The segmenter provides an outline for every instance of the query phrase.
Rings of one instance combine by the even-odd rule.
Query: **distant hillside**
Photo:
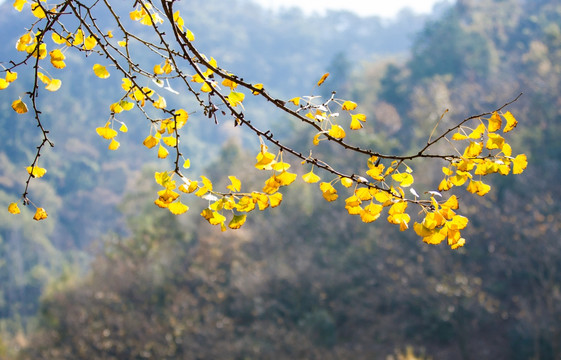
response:
[[[0,219],[0,281],[3,285],[0,294],[0,318],[9,319],[17,315],[24,318],[35,313],[38,299],[43,285],[55,273],[59,273],[65,260],[78,261],[86,268],[88,263],[80,256],[67,251],[89,251],[92,243],[108,233],[126,235],[129,231],[118,207],[129,188],[134,185],[143,164],[152,162],[155,158],[140,145],[145,129],[131,126],[118,154],[110,154],[93,130],[108,116],[108,104],[117,96],[93,76],[85,82],[75,80],[70,71],[91,73],[91,63],[70,55],[67,70],[59,72],[63,83],[57,101],[49,102],[47,94],[42,98],[44,109],[43,118],[53,137],[56,147],[45,152],[41,160],[50,173],[33,186],[32,194],[50,209],[48,222],[39,224],[29,220],[30,216]],[[307,93],[319,76],[329,68],[341,53],[345,53],[347,67],[340,70],[346,74],[360,63],[381,57],[405,54],[416,32],[421,29],[426,17],[403,12],[394,22],[375,18],[361,18],[347,12],[329,12],[325,17],[306,17],[297,10],[275,14],[247,1],[218,1],[195,0],[176,3],[188,25],[197,36],[197,46],[204,47],[203,51],[219,59],[222,66],[242,75],[246,74],[264,83],[279,98]],[[0,198],[5,205],[14,200],[22,192],[26,166],[31,160],[30,144],[38,137],[26,119],[16,117],[10,108],[11,101],[24,93],[31,84],[29,76],[20,70],[18,82],[0,94],[0,133],[9,135],[0,144]],[[16,12],[10,0],[0,5],[0,62],[21,57],[15,49],[15,42],[34,19]],[[186,135],[191,152],[199,154],[194,166],[206,166],[221,149],[210,145],[226,139],[228,135],[200,123],[192,127],[200,133]],[[114,6],[128,12],[131,2],[115,1]]]

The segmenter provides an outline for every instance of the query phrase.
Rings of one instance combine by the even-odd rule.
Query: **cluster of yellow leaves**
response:
[[[389,190],[383,190],[372,187],[358,187],[354,189],[354,194],[345,199],[345,208],[350,215],[359,215],[363,222],[369,223],[377,220],[381,215],[383,208],[389,207],[388,215],[387,219],[389,223],[400,225],[400,231],[407,230],[410,219],[409,215],[405,213],[407,207],[407,203],[401,199],[395,196]],[[344,178],[341,181],[343,185],[347,187],[348,183],[343,182]],[[325,192],[323,197],[326,197]]]
[[[460,229],[461,231],[468,225],[468,218],[456,214],[454,210],[458,209],[459,205],[455,194],[442,204],[440,204],[433,197],[431,198],[432,206],[432,211],[427,211],[425,217],[421,223],[414,223],[414,231],[428,244],[439,244],[446,239],[448,239],[448,244],[453,250],[464,245],[466,240],[461,237]]]
[[[498,173],[502,175],[515,174],[521,174],[527,166],[527,156],[522,154],[512,157],[512,149],[503,136],[497,133],[502,127],[503,133],[507,133],[515,128],[518,122],[510,112],[502,114],[494,112],[485,124],[484,119],[473,129],[461,127],[451,138],[455,141],[468,143],[459,160],[452,162],[449,166],[442,169],[445,176],[438,186],[439,191],[446,191],[455,186],[461,186],[467,183],[466,191],[482,196],[488,193],[491,187],[481,181],[481,177],[489,174]],[[488,155],[482,156],[484,149],[489,150]],[[506,123],[503,129],[503,118]]]
[[[33,177],[36,178],[40,178],[44,176],[46,174],[47,170],[36,165],[34,166],[30,166],[26,168],[27,172]]]
[[[158,192],[158,197],[155,201],[156,205],[162,208],[166,208],[172,213],[176,215],[184,214],[190,208],[181,202],[181,195],[179,192],[186,194],[192,194],[208,201],[209,205],[201,212],[201,216],[207,220],[211,225],[219,225],[224,232],[227,228],[234,229],[238,229],[245,223],[246,219],[247,213],[255,209],[264,210],[270,206],[275,207],[279,205],[282,200],[282,194],[267,195],[259,192],[245,193],[240,193],[242,184],[240,180],[234,176],[229,176],[230,184],[226,186],[230,193],[219,193],[214,190],[214,186],[210,179],[204,176],[200,176],[201,181],[194,181],[182,176],[180,186],[173,179],[175,172],[156,172],[155,175],[156,182],[164,188]],[[229,212],[233,215],[227,226],[226,224],[227,218],[224,212]]]
[[[38,221],[46,219],[48,215],[44,208],[36,208],[36,211],[33,217],[34,220]],[[10,203],[8,207],[8,212],[15,215],[22,213],[18,206],[17,203]]]
[[[155,65],[153,69],[155,75],[170,74],[173,70],[174,68],[172,64],[169,59],[166,59],[164,64],[163,66],[160,64]]]
[[[196,74],[191,77],[192,82],[203,84],[201,86],[201,92],[207,93],[211,92],[214,87],[218,86],[217,82],[210,77],[215,72],[211,68],[207,68],[203,73],[202,71],[202,77],[200,74]],[[211,66],[215,68],[217,67],[217,63],[215,59],[211,57],[211,58],[208,62]]]
[[[263,143],[256,159],[255,168],[271,172],[261,192],[241,193],[242,183],[236,176],[229,176],[230,184],[226,185],[227,192],[217,192],[211,180],[202,175],[198,181],[189,180],[177,171],[155,172],[155,180],[162,187],[155,202],[157,206],[168,209],[172,214],[179,215],[187,212],[190,208],[180,200],[182,195],[192,194],[208,201],[208,206],[200,213],[211,225],[219,225],[223,231],[227,228],[238,229],[246,222],[246,214],[256,209],[262,210],[280,205],[283,199],[279,189],[294,182],[298,175],[288,171],[292,166],[282,160],[282,151],[275,155]],[[401,232],[408,229],[412,217],[406,212],[409,202],[416,202],[418,195],[411,187],[415,200],[407,200],[403,190],[414,183],[413,171],[401,161],[394,161],[387,166],[374,156],[368,159],[366,173],[372,180],[341,177],[329,182],[324,182],[312,169],[301,176],[305,183],[317,183],[326,201],[333,202],[340,197],[335,186],[339,181],[347,189],[357,182],[352,195],[345,199],[345,207],[349,214],[359,216],[363,222],[370,223],[380,218],[383,211],[387,207],[387,221],[400,227]],[[497,131],[507,133],[516,127],[517,121],[510,112],[500,114],[496,112],[473,129],[461,126],[451,139],[467,144],[459,159],[442,169],[445,176],[439,186],[441,192],[467,183],[467,191],[483,196],[490,191],[490,186],[481,182],[481,176],[496,173],[504,175],[521,173],[527,166],[527,155],[521,154],[513,157],[511,147]],[[453,249],[463,246],[465,242],[460,233],[467,225],[468,219],[455,213],[459,206],[456,195],[439,204],[432,195],[429,206],[427,201],[422,205],[425,215],[422,221],[414,224],[414,231],[428,244],[438,244],[447,239]],[[293,105],[309,111],[305,115],[310,121],[320,125],[321,129],[313,138],[313,144],[318,145],[321,139],[342,140],[347,136],[338,111],[344,111],[350,118],[349,128],[356,131],[362,128],[367,116],[356,112],[356,102],[331,99],[320,105],[313,103],[314,97],[297,97],[289,100]],[[41,60],[49,55],[51,65],[57,69],[66,68],[64,47],[73,47],[88,52],[94,50],[99,40],[93,35],[87,36],[79,27],[74,33],[65,31],[63,35],[52,32],[53,43],[64,46],[48,51],[41,34],[29,31],[20,37],[16,44],[16,49]],[[98,135],[110,141],[109,150],[116,150],[119,145],[115,123],[121,124],[118,131],[127,132],[127,126],[115,118],[115,114],[133,109],[135,103],[140,108],[144,107],[147,99],[156,109],[165,110],[167,106],[166,99],[148,87],[140,87],[129,78],[123,78],[122,88],[127,92],[121,99],[110,106],[111,116],[104,126],[96,129]],[[169,155],[169,148],[178,148],[178,130],[186,124],[189,114],[181,108],[170,118],[154,120],[149,136],[142,143],[148,148],[158,147],[157,157],[164,159]],[[206,70],[191,76],[191,81],[201,84],[200,92],[208,93],[223,86],[230,91],[225,98],[229,107],[243,106],[245,94],[235,90],[239,87],[234,75],[227,73],[220,84],[213,75],[218,66],[214,57],[208,61]],[[153,26],[164,22],[157,11],[148,4],[140,4],[130,14],[131,19],[147,26]],[[175,69],[170,58],[154,66],[153,71],[159,86]],[[40,20],[56,12],[56,8],[48,9],[37,0],[31,3],[31,13]],[[177,10],[173,15],[173,23],[185,36],[188,41],[194,41],[194,37]],[[37,71],[37,77],[50,92],[60,89],[61,81]],[[0,90],[5,89],[17,78],[17,73],[5,69],[6,76],[0,79]],[[93,71],[96,76],[103,79],[111,77],[106,65],[94,64]],[[36,165],[26,169],[31,176],[37,178],[44,176],[47,170]],[[28,111],[26,104],[20,99],[12,103],[13,110],[22,114]],[[48,216],[43,208],[36,208],[35,221],[44,219]],[[29,0],[15,0],[14,7],[20,12]],[[16,203],[11,203],[7,210],[13,214],[21,213]],[[263,84],[256,84],[252,90],[253,95],[262,94]],[[326,72],[317,83],[318,88],[324,83],[330,74]],[[341,107],[334,111],[329,106],[332,102]],[[118,45],[127,46],[126,37]],[[180,177],[179,185],[173,178],[176,174]],[[188,158],[184,164],[185,169],[190,166]],[[228,213],[232,217],[226,226]],[[482,155],[485,148],[490,155]],[[106,38],[114,37],[110,31]]]
[[[45,84],[45,89],[52,92],[56,91],[61,88],[62,83],[60,79],[57,79],[51,78],[44,74],[40,72],[37,72],[37,76],[39,80]]]
[[[26,52],[32,56],[43,60],[49,55],[51,65],[56,69],[63,69],[66,67],[64,49],[57,48],[50,51],[47,50],[47,44],[41,40],[40,44],[38,39],[42,39],[42,35],[39,31],[35,33],[28,31],[17,39],[16,46],[17,51]],[[53,31],[51,37],[53,42],[59,45],[79,47],[83,50],[89,51],[95,48],[97,44],[97,40],[92,34],[86,37],[82,29],[78,28],[74,34],[68,33],[65,38]],[[45,89],[52,92],[59,90],[62,84],[61,80],[50,76],[40,71],[36,72],[37,79],[45,85]],[[17,73],[6,69],[6,74],[4,78],[0,78],[0,90],[6,89],[10,84],[17,79]],[[38,2],[31,3],[31,8],[34,15],[39,18],[43,18],[46,16],[42,5]],[[28,112],[27,106],[20,98],[12,103],[13,110],[21,114]],[[109,72],[102,66],[97,63],[94,67],[94,71],[97,76],[104,78],[109,77]],[[27,2],[26,0],[16,0],[13,5],[16,10],[21,11]],[[50,12],[55,13],[54,7]]]
[[[120,123],[119,131],[126,133],[128,130],[127,126],[123,123],[119,121],[113,117],[108,121],[106,122],[105,126],[96,128],[97,134],[104,139],[111,140],[108,147],[109,150],[117,150],[121,144],[115,139],[119,133],[113,129],[114,121]]]
[[[296,97],[287,101],[297,106],[303,107],[308,107],[311,109],[304,115],[312,121],[320,123],[322,130],[315,135],[313,139],[313,144],[317,146],[322,139],[321,136],[326,135],[330,138],[338,140],[344,139],[347,135],[343,127],[337,122],[340,115],[338,112],[333,112],[326,104],[318,105],[312,103],[313,97]],[[340,105],[342,110],[348,113],[351,118],[349,128],[352,130],[358,130],[363,128],[363,124],[366,120],[366,115],[361,113],[353,113],[351,112],[357,108],[357,103],[348,100],[341,103]],[[318,83],[318,86],[322,84],[329,74],[325,74]]]
[[[134,11],[130,12],[130,17],[133,21],[137,21],[143,25],[150,26],[154,24],[158,24],[163,23],[163,19],[159,15],[157,12],[153,11],[151,4],[144,4],[144,6],[140,5]]]
[[[283,161],[281,153],[277,156],[272,153],[268,152],[268,147],[261,143],[261,149],[256,158],[257,161],[255,167],[260,170],[267,170],[271,172],[271,176],[266,180],[262,191],[267,194],[274,196],[280,196],[281,200],[283,195],[277,192],[283,186],[287,186],[294,182],[297,177],[296,174],[288,171],[291,165]]]
[[[13,82],[17,79],[17,72],[14,72],[7,70],[4,78],[0,78],[0,90],[4,90],[5,89]]]
[[[176,147],[178,143],[176,132],[176,130],[181,129],[187,122],[189,115],[184,109],[178,109],[175,113],[173,118],[164,119],[159,121],[160,127],[156,130],[154,135],[151,134],[144,139],[143,145],[150,149],[159,144],[158,151],[158,158],[164,159],[170,154],[166,147]]]

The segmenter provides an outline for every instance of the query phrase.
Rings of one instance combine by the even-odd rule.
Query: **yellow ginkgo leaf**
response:
[[[273,164],[272,164],[271,168],[276,171],[285,171],[287,170],[292,166],[288,163],[287,163],[280,161],[282,162],[277,162]]]
[[[13,72],[8,70],[6,73],[5,81],[8,83],[10,83],[16,80],[17,78],[17,72]]]
[[[444,209],[444,207],[451,209],[458,209],[459,207],[459,203],[456,195],[453,195],[441,205]]]
[[[468,192],[475,193],[480,196],[484,196],[486,194],[491,190],[491,186],[482,182],[483,181],[470,181],[466,189]]]
[[[320,189],[325,200],[329,202],[335,201],[338,197],[337,191],[336,190],[332,185],[331,183],[322,182],[321,184],[320,182]]]
[[[9,86],[9,82],[8,82],[4,79],[0,78],[0,90],[4,90],[5,89]]]
[[[42,82],[47,85],[51,82],[51,79],[47,76],[44,74],[40,72],[37,72],[37,76],[41,82]]]
[[[186,159],[183,164],[183,168],[188,169],[190,168],[190,159]]]
[[[19,51],[26,51],[28,46],[33,40],[31,34],[32,33],[26,33],[20,37],[16,43],[16,49]]]
[[[184,20],[180,15],[179,9],[178,11],[174,12],[173,17],[174,22],[181,31],[183,31],[184,24]]]
[[[205,81],[201,87],[201,91],[207,93],[212,91],[212,87],[206,82]]]
[[[11,106],[14,111],[20,114],[23,114],[28,112],[28,109],[26,104],[20,99],[13,101]]]
[[[80,28],[79,28],[74,35],[74,39],[72,43],[72,45],[76,46],[81,45],[84,41],[84,34],[82,29]]]
[[[507,113],[503,114],[503,116],[507,122],[507,124],[504,129],[503,131],[504,133],[508,132],[512,130],[516,127],[518,122],[517,121],[513,115],[512,115],[509,110]]]
[[[13,6],[17,11],[21,12],[23,8],[23,7],[27,2],[27,0],[15,0]]]
[[[91,36],[86,37],[84,41],[83,48],[86,50],[92,50],[97,44],[97,40],[94,36],[90,35]]]
[[[368,117],[364,114],[352,114],[351,116],[354,121],[355,119],[361,121],[361,122],[365,122],[367,118]]]
[[[232,191],[234,192],[238,192],[241,191],[241,181],[235,176],[228,176],[231,182],[231,185],[228,185],[227,188]]]
[[[158,64],[153,67],[153,71],[155,75],[160,75],[164,73],[164,72],[161,65],[159,64]]]
[[[120,106],[123,110],[128,111],[132,109],[134,106],[134,104],[135,103],[124,100],[121,100],[119,103]]]
[[[349,111],[354,110],[357,106],[358,105],[354,102],[350,101],[345,101],[342,105],[342,110]]]
[[[334,124],[333,123],[328,133],[330,136],[336,139],[341,139],[345,137],[346,135],[344,130],[341,126]]]
[[[278,192],[269,196],[269,203],[272,209],[280,205],[283,199],[283,197],[282,193],[278,193]]]
[[[177,144],[177,139],[173,136],[169,136],[167,137],[163,137],[162,140],[167,146],[171,147],[175,147]]]
[[[169,204],[168,207],[167,207],[170,212],[175,215],[180,215],[188,211],[189,209],[189,207],[179,201]]]
[[[222,85],[224,85],[226,87],[230,88],[230,90],[234,90],[238,85],[237,83],[227,78],[226,78],[222,81]]]
[[[114,103],[110,105],[110,110],[111,112],[116,114],[120,113],[124,110],[121,106],[120,103]]]
[[[297,177],[297,174],[288,172],[287,171],[283,171],[282,173],[276,176],[276,179],[281,182],[280,183],[281,186],[285,186],[289,185],[293,182],[294,182]]]
[[[355,190],[355,195],[359,200],[363,201],[367,201],[372,199],[373,197],[372,193],[371,193],[369,188],[365,187],[363,187]]]
[[[453,175],[453,170],[447,167],[442,167],[442,171],[445,175],[449,176]]]
[[[165,98],[161,97],[163,96],[158,96],[158,100],[156,100],[153,104],[154,107],[160,109],[165,109],[167,104]]]
[[[228,226],[229,228],[234,229],[238,229],[245,223],[246,219],[246,215],[235,215],[230,222]]]
[[[45,210],[42,208],[38,208],[37,207],[36,212],[33,218],[34,220],[39,221],[47,218],[47,214]]]
[[[143,142],[143,145],[150,149],[157,145],[159,141],[160,140],[151,135],[148,136],[148,138],[147,136]]]
[[[253,95],[257,95],[261,92],[259,91],[258,90],[262,90],[264,87],[264,85],[260,83],[256,84],[254,84],[253,87],[257,90],[253,90],[252,93]]]
[[[54,49],[56,50],[52,50],[49,54],[51,63],[55,68],[60,69],[64,68],[66,65],[64,61],[65,60],[65,56],[60,49]]]
[[[319,81],[318,80],[317,85],[318,87],[322,85],[328,77],[330,74],[328,73],[324,73],[326,74],[323,74]]]
[[[96,76],[103,79],[110,77],[110,75],[105,66],[99,64],[95,64],[93,67],[93,70]]]
[[[51,79],[51,81],[46,85],[45,89],[49,91],[54,92],[60,89],[62,83],[60,79]]]
[[[347,177],[343,177],[342,179],[341,177],[341,183],[344,187],[348,188],[353,185],[353,180]]]
[[[27,52],[29,54],[36,58],[43,59],[47,56],[47,46],[45,43],[41,43],[37,48],[37,44],[32,44],[26,47],[25,49]]]
[[[515,157],[512,161],[513,165],[513,174],[521,174],[526,168],[528,164],[527,157],[525,154],[520,154]]]
[[[123,132],[124,133],[128,132],[128,129],[125,123],[121,123],[121,125],[119,129],[119,131]]]
[[[8,212],[12,214],[19,214],[20,212],[20,210],[17,204],[18,203],[10,203],[8,207]]]
[[[97,134],[105,139],[111,140],[112,139],[117,136],[117,131],[109,127],[112,124],[108,121],[105,126],[96,128],[96,130]]]
[[[297,97],[293,98],[287,101],[293,103],[294,105],[299,106],[300,102],[300,97]]]
[[[245,96],[246,95],[240,92],[231,91],[229,95],[227,96],[227,100],[228,100],[231,106],[235,107],[243,102]]]
[[[59,45],[67,43],[67,40],[58,34],[54,32],[51,34],[51,38],[54,43]]]
[[[466,135],[459,133],[454,133],[453,137],[452,135],[452,140],[458,141],[467,139],[468,137]]]
[[[262,191],[267,194],[272,194],[278,191],[278,190],[281,185],[280,180],[278,180],[276,176],[273,175],[265,181],[265,185],[262,190]]]
[[[164,147],[160,144],[157,155],[158,157],[158,158],[162,159],[166,158],[169,154],[169,151]]]
[[[400,183],[400,186],[404,187],[408,187],[412,185],[414,181],[414,179],[412,175],[408,173],[400,173],[398,174],[393,174],[392,177],[393,180]]]
[[[494,112],[489,120],[489,122],[488,131],[491,133],[496,131],[500,129],[502,125],[502,120],[498,113],[496,112]]]
[[[188,184],[186,183],[179,186],[178,189],[183,192],[187,193],[191,193],[198,189],[198,182],[194,181],[189,181]]]
[[[187,40],[191,42],[194,41],[195,41],[195,37],[193,33],[188,29],[185,29],[185,34],[187,38]]]
[[[467,136],[471,139],[480,139],[485,131],[486,129],[485,125],[482,123],[481,123]]]
[[[186,123],[188,119],[189,116],[187,112],[183,109],[180,109],[175,112],[174,117],[177,129],[181,129]]]
[[[113,151],[118,149],[120,145],[120,143],[114,139],[112,139],[108,147],[109,150],[113,150]]]
[[[33,166],[33,167],[30,166],[26,168],[27,172],[33,177],[36,178],[40,178],[44,176],[46,174],[47,170],[43,168],[37,166]]]
[[[34,16],[40,19],[45,18],[46,16],[45,12],[40,4],[38,2],[31,4],[31,6],[32,12]]]
[[[470,141],[470,145],[465,149],[463,156],[467,158],[473,158],[478,157],[481,153],[483,149],[483,144],[480,142],[474,142]]]
[[[208,220],[210,224],[214,225],[218,225],[224,223],[226,219],[225,216],[224,216],[216,211],[213,211],[209,209],[204,209],[210,211],[210,215],[207,211],[206,215],[200,214]]]
[[[491,133],[487,135],[489,136],[488,140],[486,144],[486,148],[490,150],[495,149],[502,149],[502,148],[505,143],[505,139],[501,136],[497,134]]]
[[[361,122],[357,119],[353,117],[351,121],[350,128],[352,130],[358,130],[362,128],[363,126]]]
[[[315,146],[319,145],[320,139],[320,137],[322,133],[320,132],[315,135],[313,139],[313,143]]]
[[[303,175],[302,176],[303,180],[307,183],[317,183],[321,178],[312,171],[311,171]]]

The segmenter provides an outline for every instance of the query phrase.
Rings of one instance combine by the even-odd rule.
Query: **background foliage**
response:
[[[77,84],[67,77],[63,101],[50,105],[56,116],[48,118],[50,129],[62,139],[80,138],[45,158],[59,172],[35,191],[51,209],[49,223],[33,224],[24,217],[0,219],[0,310],[2,339],[0,355],[32,359],[183,358],[383,358],[409,345],[435,359],[558,358],[561,354],[561,247],[557,236],[561,220],[557,198],[559,191],[560,135],[561,7],[554,1],[521,0],[463,1],[430,19],[411,44],[408,40],[425,19],[404,13],[392,23],[336,12],[310,19],[295,11],[271,15],[252,3],[239,2],[226,10],[220,2],[190,1],[197,14],[187,20],[212,53],[236,73],[247,74],[259,68],[258,79],[288,97],[309,89],[320,72],[331,71],[331,84],[342,97],[349,93],[369,115],[374,127],[355,140],[385,151],[406,152],[422,143],[445,108],[458,118],[496,107],[521,92],[526,93],[514,106],[521,125],[514,144],[530,157],[530,165],[522,177],[495,177],[493,193],[482,199],[464,197],[464,210],[471,218],[467,247],[457,252],[428,246],[381,223],[371,227],[345,215],[343,206],[324,206],[320,195],[305,185],[295,187],[285,194],[286,207],[264,214],[257,214],[238,232],[223,235],[194,219],[177,218],[152,206],[153,183],[143,180],[142,172],[150,173],[150,155],[138,145],[144,134],[133,134],[115,159],[106,150],[91,127],[91,118],[104,118],[97,99],[108,95],[95,79]],[[26,144],[34,139],[24,124],[12,118],[6,93],[0,93],[1,134],[9,134],[0,145],[0,199],[20,185],[12,179],[20,170],[13,165],[30,159]],[[224,172],[252,156],[244,142],[222,126],[217,136],[200,123],[188,140],[203,156],[207,172]],[[20,34],[7,4],[0,14],[3,54],[9,54]],[[292,143],[308,141],[305,133],[294,136],[288,120],[282,129]],[[426,182],[439,178],[439,168],[426,167]],[[92,67],[80,59],[70,59],[75,67]],[[342,166],[350,160],[339,154],[333,160]]]

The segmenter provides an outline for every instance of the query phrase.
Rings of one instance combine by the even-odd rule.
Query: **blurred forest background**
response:
[[[0,359],[400,359],[408,348],[420,359],[561,359],[561,217],[559,197],[561,182],[561,6],[557,0],[459,0],[453,5],[442,4],[428,17],[405,11],[392,20],[332,11],[323,16],[307,17],[296,9],[273,13],[249,1],[190,0],[176,3],[204,52],[217,58],[221,66],[252,81],[260,81],[279,99],[310,94],[319,76],[328,70],[332,74],[321,90],[358,102],[370,125],[353,140],[383,152],[407,153],[425,142],[439,116],[449,108],[443,127],[470,115],[495,109],[523,92],[524,96],[509,108],[520,122],[511,143],[516,150],[528,154],[530,165],[522,176],[492,178],[492,192],[482,199],[457,190],[463,202],[462,213],[470,217],[466,246],[459,250],[422,244],[412,231],[401,233],[383,221],[368,225],[346,214],[343,203],[326,204],[317,188],[303,183],[287,189],[282,207],[251,216],[242,230],[220,233],[198,216],[195,203],[189,215],[177,217],[154,206],[153,171],[163,169],[161,162],[141,145],[146,130],[128,118],[129,133],[121,139],[120,151],[111,154],[93,130],[104,123],[113,91],[92,74],[90,81],[74,80],[71,71],[91,72],[91,63],[71,56],[56,102],[44,101],[44,118],[57,146],[41,157],[48,176],[33,184],[32,195],[50,210],[48,220],[37,224],[29,216],[0,216]],[[217,125],[195,113],[185,138],[194,169],[215,177],[243,166],[252,167],[256,146],[227,122]],[[0,198],[5,205],[21,192],[38,133],[9,109],[12,99],[26,91],[25,80],[0,93]],[[29,21],[6,3],[0,6],[1,62],[17,56],[14,45]],[[251,118],[274,124],[276,133],[295,146],[310,143],[311,136],[295,122],[261,107],[249,109]],[[440,175],[440,164],[426,164],[416,181],[436,185]],[[343,167],[353,159],[333,148],[332,161]],[[125,11],[131,2],[114,2]]]

